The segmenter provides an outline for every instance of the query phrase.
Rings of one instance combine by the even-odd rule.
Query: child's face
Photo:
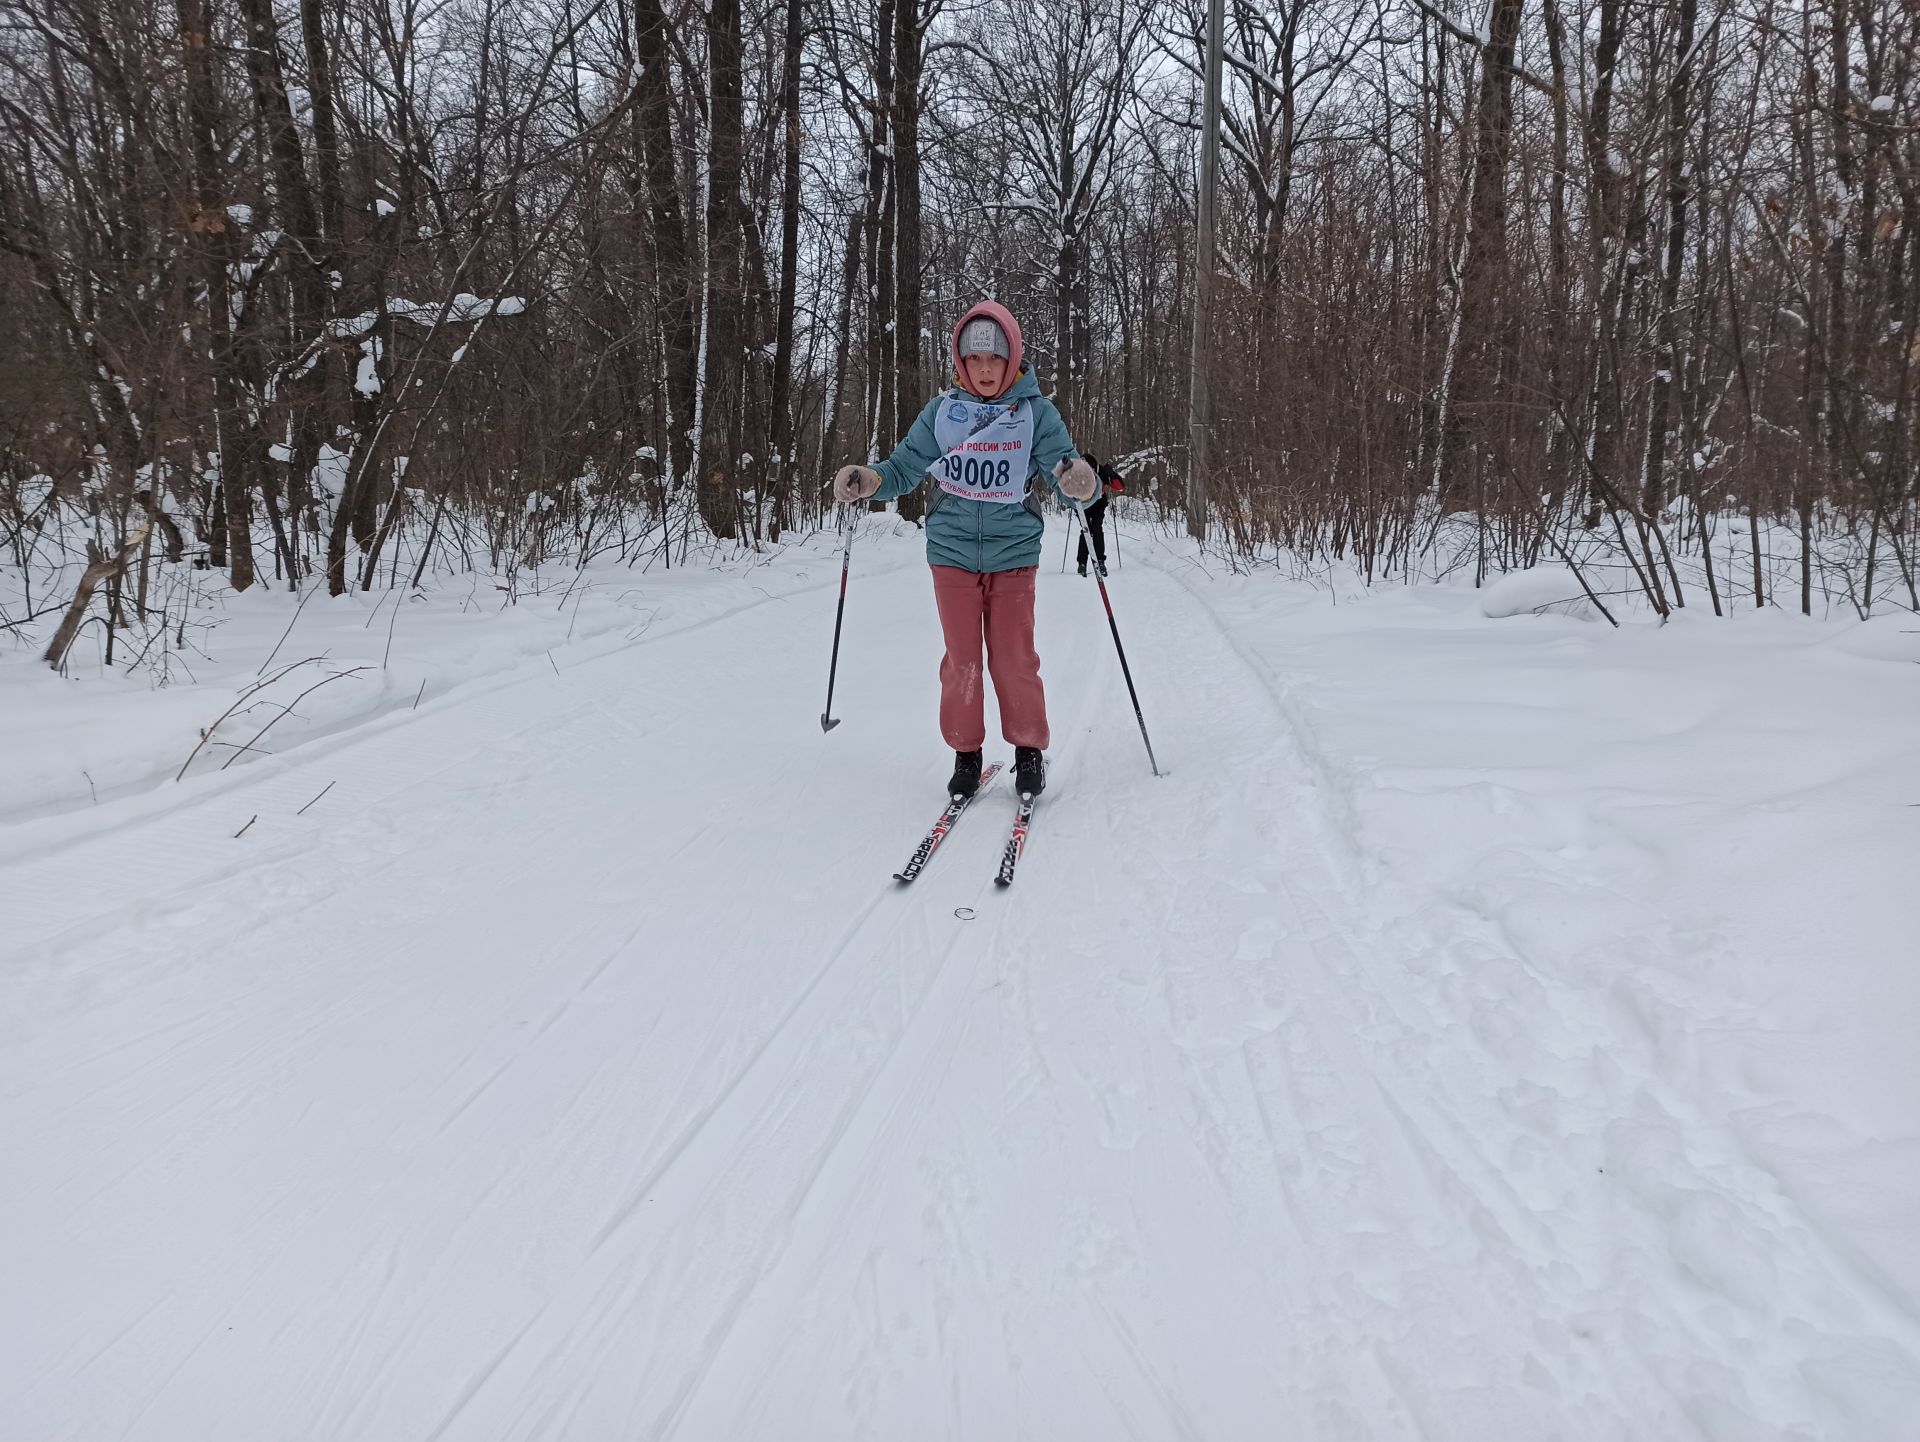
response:
[[[1008,361],[996,355],[975,353],[964,356],[961,363],[968,389],[977,395],[988,398],[997,396],[1003,388]]]

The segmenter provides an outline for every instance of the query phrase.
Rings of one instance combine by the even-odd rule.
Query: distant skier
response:
[[[1106,550],[1104,534],[1104,518],[1110,494],[1123,493],[1124,483],[1121,475],[1112,465],[1100,462],[1090,451],[1082,457],[1095,471],[1103,485],[1099,497],[1085,508],[1086,528],[1091,535],[1096,569],[1103,578],[1106,574]],[[1083,533],[1078,544],[1077,567],[1079,576],[1086,576],[1089,557],[1087,535]]]
[[[834,477],[834,499],[846,505],[873,497],[891,500],[933,480],[926,513],[927,551],[946,648],[941,667],[940,728],[956,757],[949,789],[954,796],[970,796],[980,783],[985,735],[983,671],[990,671],[999,701],[1003,738],[1015,747],[1015,786],[1026,797],[1044,788],[1044,759],[1049,732],[1034,635],[1035,582],[1044,528],[1035,485],[1048,483],[1069,500],[1091,501],[1100,487],[1096,472],[1079,455],[1056,408],[1043,397],[1032,371],[1022,367],[1021,327],[1006,309],[991,301],[973,305],[953,328],[950,345],[959,384],[929,401],[893,454],[877,468],[844,465]]]

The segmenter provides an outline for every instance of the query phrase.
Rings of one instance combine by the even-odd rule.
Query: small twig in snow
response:
[[[574,603],[573,613],[566,639],[571,642],[578,620],[580,604],[591,589],[593,583],[589,582],[580,592]],[[565,605],[565,599],[563,595],[561,606]]]
[[[244,751],[251,750],[278,721],[293,712],[295,706],[308,695],[333,681],[354,675],[369,668],[362,666],[332,674],[302,691],[292,702],[282,707],[279,714],[275,716],[221,767],[223,771],[232,765]]]
[[[382,670],[387,669],[394,637],[394,632],[401,609],[397,599],[390,621],[388,636],[381,666]]]
[[[302,594],[294,613],[280,639],[256,672],[257,676],[264,673],[290,635],[308,599],[320,589],[317,584],[307,588]]]
[[[296,811],[296,816],[302,815],[328,793],[337,782],[329,782],[322,792]]]

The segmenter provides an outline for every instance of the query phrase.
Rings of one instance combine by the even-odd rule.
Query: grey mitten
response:
[[[1084,503],[1092,500],[1098,492],[1099,481],[1094,469],[1082,458],[1076,457],[1069,461],[1063,461],[1056,465],[1054,473],[1062,493],[1070,499]]]
[[[863,465],[845,465],[836,473],[833,484],[834,501],[843,504],[850,504],[871,497],[880,487],[882,478],[877,471]]]

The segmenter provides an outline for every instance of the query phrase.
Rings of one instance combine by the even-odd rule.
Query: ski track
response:
[[[829,620],[818,607],[752,605],[551,676],[539,670],[235,777],[11,861],[0,913],[0,1117],[19,1163],[2,1183],[0,1434],[42,1439],[1183,1439],[1896,1442],[1873,1415],[1835,1432],[1824,1377],[1913,1369],[1920,1331],[1910,1307],[1837,1252],[1661,1064],[1658,1001],[1556,975],[1463,899],[1418,895],[1377,866],[1305,705],[1202,586],[1131,537],[1113,592],[1167,778],[1151,779],[1092,584],[1041,567],[1041,649],[1055,726],[1050,784],[1013,889],[991,885],[1013,806],[1005,779],[983,794],[910,890],[887,880],[936,810],[945,761],[933,724],[937,631],[923,570],[855,571],[833,735],[815,740]]]

